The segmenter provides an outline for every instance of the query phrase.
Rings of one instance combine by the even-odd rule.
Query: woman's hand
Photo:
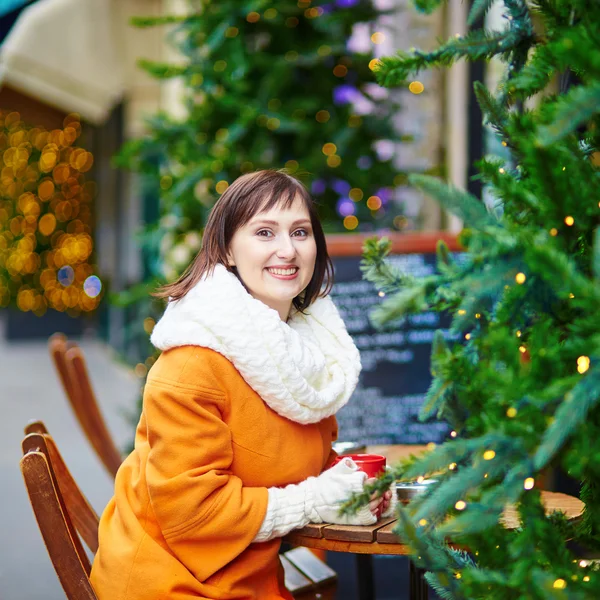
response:
[[[374,515],[378,518],[388,510],[390,506],[392,498],[392,494],[391,490],[386,490],[382,497],[378,492],[374,492],[371,496],[371,499],[369,503],[369,509],[373,515]],[[373,484],[376,480],[375,478],[371,478],[366,480],[365,484]]]

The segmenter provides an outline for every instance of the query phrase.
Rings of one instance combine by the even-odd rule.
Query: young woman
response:
[[[151,342],[163,352],[150,371],[145,388],[143,410],[136,433],[135,448],[116,474],[115,494],[101,518],[98,550],[90,577],[100,600],[290,599],[278,557],[281,536],[310,522],[372,524],[381,511],[386,516],[393,508],[390,491],[351,517],[338,515],[339,504],[363,489],[366,477],[349,458],[330,468],[336,454],[330,448],[338,433],[334,414],[347,402],[356,385],[360,370],[359,354],[329,296],[333,269],[311,195],[298,181],[281,171],[262,171],[242,176],[231,184],[212,209],[203,236],[203,248],[179,280],[160,291],[170,301],[152,334]]]

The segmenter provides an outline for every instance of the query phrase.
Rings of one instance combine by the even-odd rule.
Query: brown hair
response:
[[[298,196],[302,199],[309,213],[317,250],[314,272],[310,282],[303,292],[293,299],[293,306],[300,311],[309,307],[318,297],[328,295],[333,282],[333,265],[327,251],[325,236],[317,213],[316,204],[302,183],[284,171],[263,170],[240,176],[230,185],[215,204],[210,212],[203,235],[202,248],[181,276],[174,282],[161,287],[151,295],[161,298],[180,299],[205,275],[211,275],[216,264],[222,264],[237,276],[243,284],[236,268],[228,266],[227,255],[230,243],[236,231],[250,221],[259,211],[266,212],[278,204],[288,209]],[[325,282],[325,290],[320,291]]]

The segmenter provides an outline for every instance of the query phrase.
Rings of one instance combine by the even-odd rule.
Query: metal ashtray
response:
[[[357,442],[349,442],[340,441],[332,443],[333,450],[339,455],[348,454],[361,454],[366,452],[366,446]]]
[[[425,479],[421,482],[396,482],[396,489],[398,500],[405,503],[409,502],[411,499],[427,490],[429,485],[437,483],[438,480],[434,479]]]

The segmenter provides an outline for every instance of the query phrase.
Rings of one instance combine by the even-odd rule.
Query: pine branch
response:
[[[177,24],[189,21],[202,19],[202,15],[198,14],[192,15],[167,15],[155,17],[131,17],[129,21],[130,25],[139,28],[145,28],[168,24]]]
[[[600,283],[600,227],[597,227],[594,233],[593,250],[591,262],[592,266],[592,272],[595,279]]]
[[[469,193],[444,183],[439,179],[427,176],[419,175],[410,175],[409,182],[413,185],[421,189],[436,200],[447,210],[464,221],[465,225],[477,229],[482,229],[489,225],[493,225],[497,222],[488,212],[485,206],[476,198]]]
[[[592,116],[598,113],[600,105],[600,82],[596,82],[587,86],[575,87],[561,99],[551,124],[540,128],[538,135],[538,143],[545,148],[572,132],[579,126],[590,120]]]
[[[496,100],[487,89],[482,82],[476,81],[473,88],[476,98],[488,123],[492,126],[494,130],[504,138],[508,137],[506,129],[508,113]]]
[[[474,0],[471,7],[467,23],[470,28],[478,21],[484,17],[487,12],[491,7],[494,4],[495,0]]]
[[[554,415],[554,419],[546,431],[534,456],[534,467],[537,472],[545,467],[554,457],[558,451],[570,437],[576,433],[578,428],[584,423],[589,412],[600,400],[600,369],[592,367],[578,384],[569,392],[565,396],[561,404]]]
[[[520,38],[518,34],[509,30],[488,33],[482,30],[476,30],[463,37],[453,38],[433,52],[427,53],[418,50],[408,53],[399,51],[396,56],[381,58],[375,72],[378,83],[386,87],[392,87],[400,85],[407,79],[409,75],[418,73],[421,69],[437,66],[448,67],[461,58],[465,58],[473,61],[494,56],[497,54],[507,52],[512,47],[519,42]]]

